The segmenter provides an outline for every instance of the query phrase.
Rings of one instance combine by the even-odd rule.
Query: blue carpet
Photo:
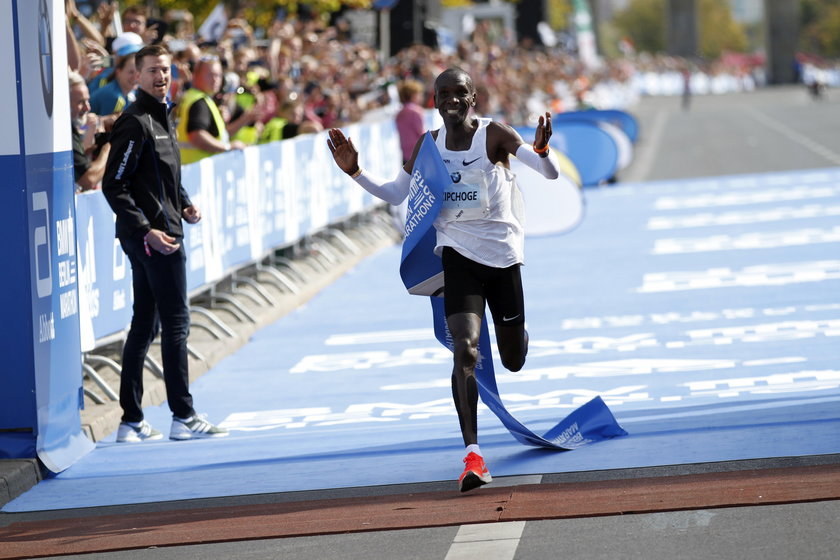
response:
[[[525,370],[512,375],[497,364],[499,387],[510,412],[538,433],[596,395],[601,395],[630,435],[565,453],[528,448],[517,443],[486,408],[480,411],[480,443],[495,477],[838,453],[840,445],[840,169],[821,170],[628,185],[587,191],[587,218],[567,236],[529,238],[523,272],[531,347]],[[65,472],[40,484],[2,509],[15,512],[261,493],[448,480],[460,475],[462,448],[449,386],[451,355],[434,341],[427,298],[406,295],[398,277],[399,249],[395,246],[366,260],[308,304],[255,334],[250,343],[205,374],[191,387],[199,410],[231,430],[231,437],[217,440],[120,445],[107,441]],[[170,414],[165,406],[146,409],[147,419],[167,434]]]

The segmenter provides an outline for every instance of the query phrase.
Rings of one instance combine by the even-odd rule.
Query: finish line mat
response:
[[[840,449],[840,169],[829,169],[618,186],[587,191],[587,219],[569,235],[529,239],[523,271],[530,350],[525,370],[512,375],[497,364],[497,384],[507,408],[534,430],[547,429],[583,403],[599,395],[630,435],[567,452],[529,449],[517,443],[486,408],[479,410],[480,442],[493,477],[838,453]],[[192,385],[198,409],[232,430],[229,438],[189,442],[160,441],[134,445],[106,442],[65,472],[41,483],[2,509],[11,512],[302,490],[451,480],[454,493],[463,452],[450,390],[451,354],[433,339],[426,299],[407,296],[397,273],[400,249],[395,246],[368,259],[302,308],[257,333],[249,344],[224,360]],[[167,407],[147,408],[147,419],[166,434],[170,420]]]
[[[88,517],[16,522],[0,529],[0,560],[133,549],[292,537],[517,521],[571,518],[738,506],[751,506],[840,499],[840,465],[819,466],[673,476],[666,478],[631,478],[619,480],[561,483],[522,484],[512,488],[492,485],[471,493],[418,491],[409,494],[373,495],[347,498],[315,499],[244,505],[207,506],[181,509],[172,508],[150,512],[122,512]]]

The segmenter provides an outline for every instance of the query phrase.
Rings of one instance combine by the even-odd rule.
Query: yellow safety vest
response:
[[[193,88],[185,92],[182,98],[179,108],[179,122],[177,128],[182,164],[192,163],[214,154],[196,148],[190,143],[187,128],[190,108],[192,104],[201,99],[205,99],[212,115],[218,131],[217,139],[223,142],[227,142],[228,138],[225,123],[215,102],[207,94],[200,90]]]
[[[259,133],[256,127],[252,125],[244,125],[237,132],[233,134],[232,139],[240,141],[247,145],[254,145],[258,143]],[[255,97],[251,93],[245,92],[236,95],[236,103],[246,111],[255,105],[256,101]]]
[[[274,117],[265,124],[258,142],[259,144],[267,143],[283,139],[283,130],[287,123],[287,120],[279,117]]]

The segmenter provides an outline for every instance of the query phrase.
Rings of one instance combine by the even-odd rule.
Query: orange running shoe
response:
[[[470,452],[463,460],[466,466],[464,471],[459,478],[459,491],[466,492],[492,482],[492,478],[486,466],[482,457],[476,453]]]

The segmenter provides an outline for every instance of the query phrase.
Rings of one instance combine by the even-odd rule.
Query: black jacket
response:
[[[114,124],[110,137],[111,147],[102,184],[103,193],[116,216],[116,236],[122,238],[141,238],[152,228],[161,230],[176,238],[183,238],[182,210],[192,204],[181,182],[180,153],[174,124],[170,120],[168,106],[138,88],[136,100],[127,107]]]

